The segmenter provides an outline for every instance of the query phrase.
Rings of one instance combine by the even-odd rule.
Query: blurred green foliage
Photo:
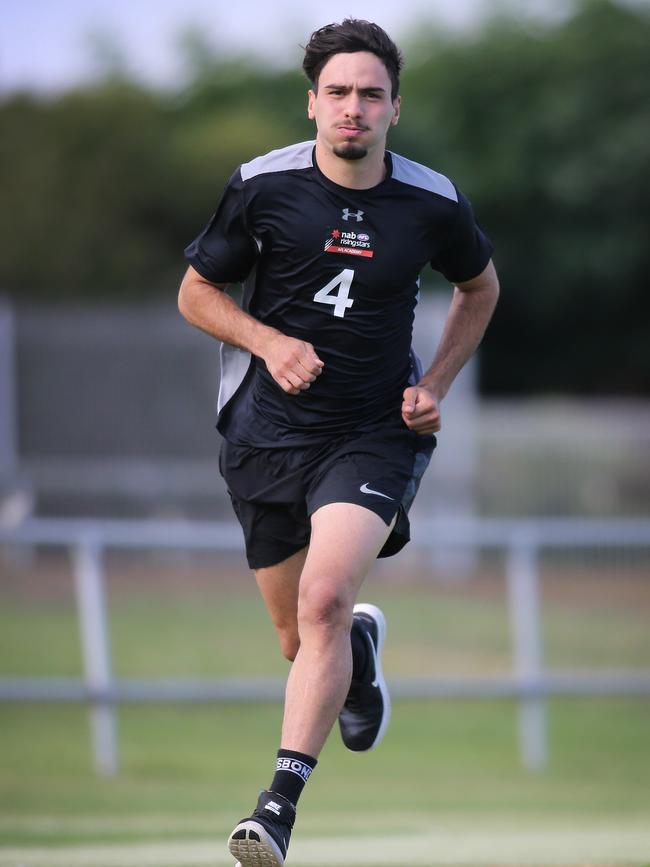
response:
[[[452,176],[471,197],[479,217],[496,246],[495,258],[502,280],[502,300],[482,352],[482,388],[489,393],[557,392],[650,394],[649,304],[645,281],[650,258],[650,12],[604,0],[583,0],[568,19],[554,25],[496,17],[481,32],[449,36],[421,30],[405,51],[408,63],[403,79],[403,116],[389,147]],[[115,75],[99,85],[46,99],[26,94],[8,96],[0,105],[0,237],[0,287],[16,299],[64,300],[172,298],[184,268],[182,251],[213,212],[223,185],[238,164],[269,149],[314,136],[305,114],[305,83],[298,72],[264,71],[243,60],[219,61],[199,45],[191,83],[174,92],[153,92]]]

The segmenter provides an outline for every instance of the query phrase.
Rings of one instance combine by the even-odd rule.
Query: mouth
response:
[[[346,137],[353,138],[358,136],[368,130],[364,127],[359,127],[347,125],[342,125],[338,127],[338,131]]]

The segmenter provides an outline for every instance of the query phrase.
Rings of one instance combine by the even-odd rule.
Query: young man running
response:
[[[360,585],[375,558],[396,553],[410,538],[407,512],[432,453],[440,423],[439,404],[457,374],[479,344],[499,296],[490,243],[475,222],[470,205],[450,179],[385,149],[387,133],[400,117],[399,77],[402,56],[384,30],[369,22],[349,19],[316,30],[307,46],[303,67],[310,81],[308,115],[316,124],[316,139],[271,152],[241,166],[232,177],[211,221],[185,252],[190,265],[180,290],[179,310],[192,323],[223,342],[218,427],[224,438],[219,464],[245,537],[247,557],[278,633],[284,656],[293,661],[287,684],[281,740],[273,779],[250,818],[241,821],[230,835],[229,848],[242,867],[283,867],[299,798],[336,718],[346,747],[357,752],[375,748],[385,733],[391,709],[380,661],[386,627],[382,612],[373,604],[354,605]],[[420,272],[429,263],[455,286],[444,332],[432,365],[423,373],[410,345]],[[223,291],[229,283],[245,284],[241,308]]]

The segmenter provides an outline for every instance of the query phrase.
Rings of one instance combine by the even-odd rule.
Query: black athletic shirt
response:
[[[218,429],[232,442],[261,446],[307,444],[398,418],[405,386],[420,376],[411,349],[413,314],[418,297],[420,272],[428,263],[454,284],[480,275],[490,259],[492,246],[475,221],[470,204],[450,180],[426,167],[387,151],[385,179],[372,189],[357,190],[339,186],[324,176],[315,163],[314,142],[305,142],[271,152],[242,165],[231,178],[215,214],[201,234],[186,248],[185,256],[200,275],[214,283],[244,283],[242,307],[263,323],[313,344],[325,367],[307,391],[289,396],[274,382],[263,361],[224,343],[221,350],[222,367]]]

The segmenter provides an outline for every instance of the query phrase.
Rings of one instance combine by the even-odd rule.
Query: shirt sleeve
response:
[[[226,186],[224,193],[217,209],[206,226],[196,239],[189,244],[185,250],[185,257],[201,276],[213,283],[228,283],[244,281],[254,266],[258,253],[258,248],[254,237],[248,229],[245,208],[243,182],[238,169]]]
[[[454,225],[445,244],[431,261],[431,266],[452,283],[461,283],[477,276],[485,269],[491,257],[493,246],[476,220],[470,202],[458,189],[458,206]]]

